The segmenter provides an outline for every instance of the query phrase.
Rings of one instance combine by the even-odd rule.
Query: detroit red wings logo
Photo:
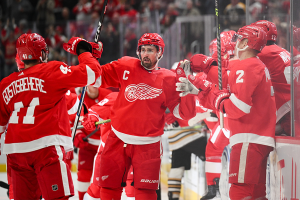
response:
[[[162,89],[159,89],[155,88],[143,83],[138,83],[140,84],[132,84],[127,86],[125,90],[125,98],[130,102],[132,102],[138,99],[141,100],[151,99],[155,98],[161,94],[162,93]]]

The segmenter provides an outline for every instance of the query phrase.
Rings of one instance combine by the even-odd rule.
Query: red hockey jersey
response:
[[[0,98],[0,127],[2,134],[7,124],[7,131],[3,151],[5,154],[16,153],[20,153],[33,151],[53,145],[59,145],[64,146],[66,151],[73,148],[67,109],[65,95],[69,88],[74,87],[81,87],[85,85],[94,83],[101,74],[100,65],[94,57],[89,52],[79,54],[78,59],[80,64],[76,66],[68,66],[62,62],[55,61],[39,64],[19,72],[14,73],[1,81],[0,86],[0,92],[2,95]]]
[[[147,144],[159,141],[164,129],[164,114],[167,107],[177,118],[186,119],[190,119],[196,115],[195,102],[194,96],[190,95],[180,98],[175,86],[176,80],[176,74],[164,68],[159,68],[158,70],[148,71],[143,68],[139,59],[130,57],[124,57],[118,60],[102,66],[102,87],[117,87],[121,89],[114,105],[111,118],[112,122],[112,129],[119,138],[126,143],[133,144]]]
[[[109,94],[102,100],[102,101],[97,104],[93,105],[89,110],[91,110],[97,113],[102,120],[105,120],[110,119],[112,108],[116,99],[118,95],[118,92],[113,92]],[[108,134],[111,130],[111,123],[106,123],[101,125],[101,145],[104,147]]]
[[[105,88],[98,88],[99,94],[97,98],[93,99],[90,98],[86,92],[84,100],[85,105],[89,108],[98,103],[102,101],[106,96],[112,92],[112,91]],[[101,129],[95,133],[90,137],[88,139],[88,143],[98,146],[100,144],[101,130]],[[81,98],[81,94],[80,93],[79,98]]]
[[[265,46],[262,51],[258,55],[261,61],[265,64],[269,71],[271,77],[271,81],[273,86],[275,97],[277,113],[277,117],[276,122],[277,122],[287,113],[291,110],[290,93],[290,53],[286,50],[276,45],[271,45],[269,46]]]
[[[275,135],[276,112],[275,101],[271,89],[271,82],[269,73],[266,67],[259,59],[254,57],[255,58],[250,58],[236,62],[234,66],[231,66],[228,78],[228,82],[230,89],[231,97],[224,101],[225,112],[226,112],[228,119],[228,125],[231,132],[230,145],[232,146],[238,143],[247,142],[260,144],[274,147],[275,143],[274,139]]]
[[[104,88],[100,88],[102,87],[98,88],[99,94],[97,98],[93,99],[89,98],[88,94],[86,93],[84,100],[85,103],[88,108],[89,108],[95,104],[96,104],[103,100],[108,94],[112,92],[111,90]],[[79,98],[80,100],[81,95],[80,93]]]

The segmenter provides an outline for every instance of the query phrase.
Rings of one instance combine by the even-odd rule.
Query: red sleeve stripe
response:
[[[177,118],[182,119],[179,113],[179,109],[180,103],[176,106],[175,107],[173,111],[173,115]]]
[[[79,103],[79,99],[77,98],[75,103],[72,108],[68,110],[68,114],[71,115],[76,113],[78,108]]]
[[[89,85],[95,82],[96,79],[94,71],[87,65],[86,64],[87,76],[87,85]]]
[[[251,106],[242,101],[235,96],[234,93],[232,93],[229,98],[234,105],[238,108],[245,113],[248,113],[246,114],[250,113]]]

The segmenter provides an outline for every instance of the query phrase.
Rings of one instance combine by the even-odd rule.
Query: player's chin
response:
[[[146,64],[143,60],[142,64],[145,68],[150,69],[151,69],[153,65],[151,61],[150,62],[146,62]]]

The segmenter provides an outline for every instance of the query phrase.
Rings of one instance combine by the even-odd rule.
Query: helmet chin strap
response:
[[[247,45],[243,48],[242,49],[238,48],[239,42],[238,40],[236,43],[236,55],[239,60],[239,53],[240,51],[244,51],[250,46]]]
[[[40,62],[43,63],[47,63],[48,57],[46,53],[44,51],[44,54],[42,50],[41,55],[39,58],[40,58]],[[42,58],[45,57],[45,59]]]

